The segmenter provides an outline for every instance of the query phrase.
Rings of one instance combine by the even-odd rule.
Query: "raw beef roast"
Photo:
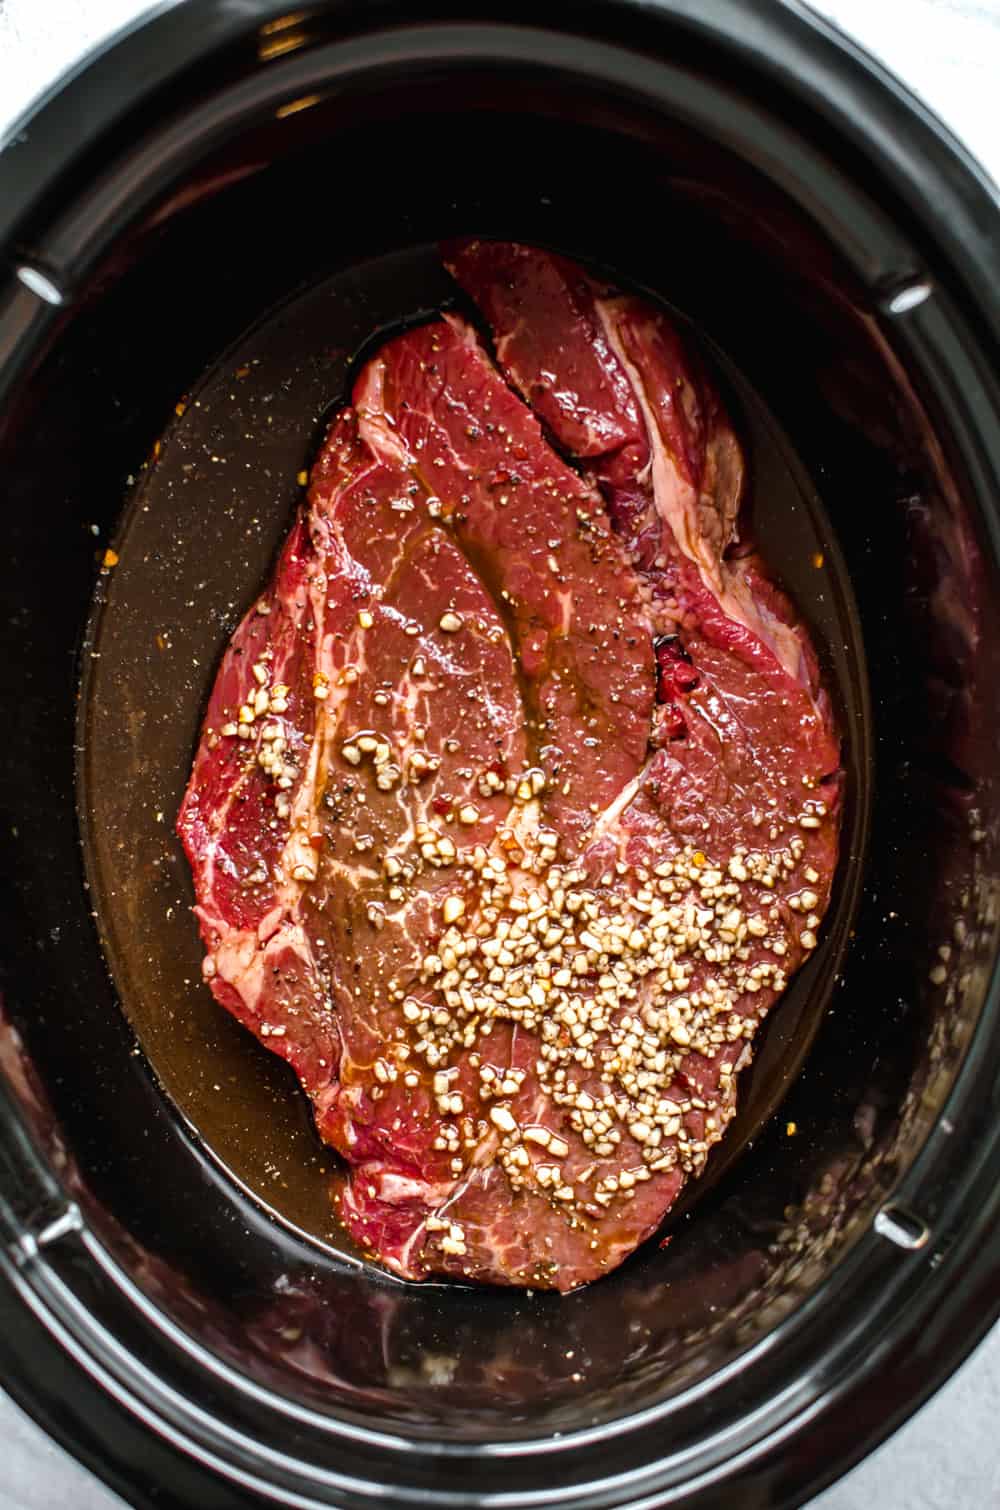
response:
[[[740,449],[706,371],[661,311],[601,288],[572,263],[528,247],[472,242],[446,247],[446,262],[492,328],[499,372],[468,323],[450,316],[394,338],[369,362],[329,432],[271,586],[238,628],[218,674],[178,825],[194,874],[207,980],[218,1001],[293,1066],[313,1103],[318,1131],[347,1161],[333,1198],[356,1241],[400,1277],[433,1274],[568,1291],[610,1270],[657,1228],[686,1180],[697,1173],[734,1112],[736,1076],[762,1018],[815,944],[838,853],[839,743],[805,630],[752,555],[731,558],[743,476]]]

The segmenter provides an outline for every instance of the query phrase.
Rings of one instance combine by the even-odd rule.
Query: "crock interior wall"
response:
[[[70,1148],[86,1210],[142,1287],[204,1342],[286,1392],[326,1408],[453,1432],[570,1429],[650,1402],[729,1360],[812,1289],[903,1168],[946,1090],[981,994],[974,809],[990,801],[981,781],[996,719],[985,647],[1000,640],[960,485],[930,454],[913,396],[887,361],[863,294],[813,227],[750,168],[685,132],[617,118],[610,102],[576,102],[553,87],[538,95],[467,80],[462,103],[492,107],[453,115],[454,102],[400,94],[389,110],[305,111],[226,147],[117,247],[18,396],[0,435],[7,538],[2,578],[8,730],[0,755],[0,857],[7,939],[2,973],[5,1004]],[[259,312],[305,281],[364,255],[461,231],[543,240],[624,271],[693,317],[764,393],[816,480],[845,552],[861,611],[874,695],[876,823],[856,934],[828,1020],[782,1114],[663,1248],[654,1243],[613,1277],[570,1299],[387,1284],[370,1270],[340,1268],[278,1231],[228,1185],[186,1134],[152,1082],[113,994],[83,889],[73,794],[73,725],[80,637],[100,555],[126,491],[181,394]],[[960,912],[969,923],[962,990],[930,989],[927,973]]]

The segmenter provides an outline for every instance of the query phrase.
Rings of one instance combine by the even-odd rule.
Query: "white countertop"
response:
[[[996,1449],[1000,1410],[1000,1330],[998,1326],[947,1386],[883,1447],[811,1505],[814,1510],[987,1510],[1000,1504],[1000,1452]],[[835,21],[902,77],[966,143],[1000,183],[1000,0],[813,0],[814,8]],[[0,0],[0,130],[86,50],[149,7],[139,0]],[[122,1510],[122,1502],[51,1441],[0,1391],[0,1510]]]

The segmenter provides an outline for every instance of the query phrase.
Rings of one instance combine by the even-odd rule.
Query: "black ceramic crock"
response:
[[[22,123],[0,159],[0,476],[3,494],[0,816],[3,1023],[0,1038],[0,1369],[5,1386],[44,1426],[137,1506],[412,1507],[788,1506],[801,1503],[888,1434],[963,1359],[1000,1307],[1000,1005],[997,1001],[1000,400],[1000,215],[984,175],[902,87],[802,6],[749,0],[324,2],[284,11],[270,0],[188,0],[161,7],[66,78]],[[609,1278],[571,1298],[400,1284],[298,1238],[224,1171],[154,1077],[129,1024],[129,983],[106,969],[110,931],[154,929],[129,888],[95,897],[86,856],[88,728],[76,705],[99,651],[90,603],[109,597],[107,544],[129,491],[179,400],[260,313],[320,279],[461,231],[536,239],[612,267],[689,313],[767,403],[818,492],[855,606],[868,668],[853,689],[858,781],[871,796],[871,831],[856,823],[840,883],[854,900],[822,1022],[803,1070],[743,1156],[670,1232]],[[118,834],[122,877],[185,888],[167,817],[162,844]],[[124,773],[145,708],[141,683],[107,736]],[[192,542],[189,527],[159,549],[164,580]],[[139,812],[143,771],[122,780],[122,813]],[[182,1035],[198,986],[169,1019]],[[200,548],[209,571],[216,537],[207,518]]]

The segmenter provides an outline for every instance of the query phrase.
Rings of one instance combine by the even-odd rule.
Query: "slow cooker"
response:
[[[801,5],[760,0],[582,0],[578,5],[324,0],[292,10],[268,0],[178,0],[118,37],[21,121],[0,160],[0,473],[6,490],[2,673],[9,730],[0,748],[3,938],[0,1043],[0,1365],[6,1387],[45,1427],[136,1506],[549,1507],[796,1506],[851,1465],[915,1409],[973,1347],[1000,1310],[1000,1055],[997,743],[1000,726],[1000,221],[994,189],[943,128],[892,79]],[[212,1007],[198,982],[190,887],[171,828],[214,658],[264,575],[295,501],[294,474],[372,330],[427,303],[424,250],[446,235],[531,239],[586,259],[665,299],[703,332],[736,394],[756,395],[815,507],[808,530],[771,513],[773,547],[838,671],[853,791],[835,916],[822,954],[768,1031],[734,1147],[656,1239],[614,1275],[570,1297],[398,1282],[316,1230],[315,1195],[326,1169],[289,1080]]]

